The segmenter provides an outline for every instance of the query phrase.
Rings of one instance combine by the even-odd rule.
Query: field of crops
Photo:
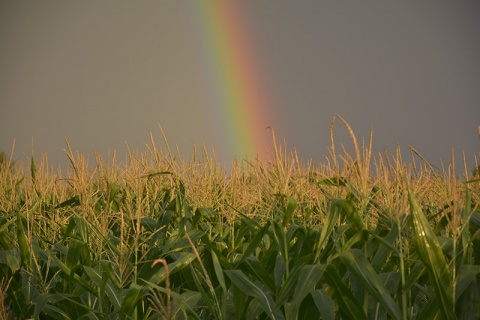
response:
[[[285,146],[276,144],[268,162],[253,160],[233,161],[227,173],[204,148],[187,158],[172,152],[166,142],[158,148],[153,140],[144,153],[131,152],[127,161],[97,159],[89,165],[83,155],[67,150],[71,165],[67,172],[58,172],[49,167],[45,158],[34,159],[26,166],[3,161],[0,166],[0,319],[392,319],[479,319],[480,312],[480,179],[462,164],[433,168],[413,147],[406,161],[400,153],[371,155],[371,143],[359,145],[351,132],[354,147],[351,155],[332,142],[329,156],[318,162],[301,163],[294,152],[286,152]]]

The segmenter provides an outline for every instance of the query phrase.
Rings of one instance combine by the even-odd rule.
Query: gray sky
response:
[[[474,156],[480,149],[477,127],[480,121],[480,1],[265,1],[249,0],[238,6],[248,30],[249,43],[262,79],[260,83],[268,98],[266,125],[274,126],[278,140],[285,138],[289,147],[295,146],[301,158],[320,160],[327,152],[330,122],[337,112],[351,124],[359,139],[368,136],[372,125],[374,132],[374,152],[393,151],[399,143],[407,159],[406,143],[412,145],[434,164],[449,162],[452,147],[457,152],[465,151],[470,167]],[[143,151],[151,130],[159,145],[162,141],[158,125],[162,126],[171,144],[177,141],[183,154],[191,155],[193,142],[215,148],[221,161],[229,161],[234,147],[225,145],[215,111],[205,98],[202,69],[197,58],[201,38],[192,21],[196,8],[188,1],[0,1],[0,150],[9,153],[15,139],[15,159],[26,160],[31,154],[31,141],[34,137],[36,158],[45,150],[52,165],[66,164],[64,135],[68,138],[73,148],[91,156],[95,149],[104,156],[115,147],[121,155],[126,150],[125,141],[131,148]],[[335,142],[351,145],[345,128],[337,121]]]

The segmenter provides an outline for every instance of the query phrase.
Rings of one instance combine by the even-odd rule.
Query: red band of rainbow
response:
[[[267,116],[269,107],[261,77],[261,70],[253,50],[254,45],[248,30],[241,6],[241,1],[209,0],[207,1],[192,1],[187,4],[194,7],[193,15],[196,41],[197,50],[201,51],[200,56],[202,72],[206,74],[207,81],[203,84],[209,100],[218,116],[214,117],[215,127],[222,128],[220,134],[224,135],[223,142],[227,150],[231,150],[236,158],[264,158],[266,151],[271,144],[270,132],[267,127],[273,125]]]

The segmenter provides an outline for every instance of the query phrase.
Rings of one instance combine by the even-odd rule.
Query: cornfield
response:
[[[114,156],[106,162],[97,155],[93,165],[68,146],[69,170],[55,172],[44,157],[38,162],[33,156],[28,166],[3,161],[0,170],[0,319],[479,319],[480,312],[480,177],[471,175],[465,167],[456,170],[454,160],[447,168],[435,169],[412,147],[410,160],[404,161],[400,152],[372,155],[372,142],[360,146],[349,125],[344,121],[352,137],[354,152],[337,152],[331,129],[331,145],[328,156],[320,163],[300,161],[295,152],[275,143],[269,162],[233,159],[229,170],[217,164],[215,155],[203,148],[188,158],[172,153],[167,141],[159,149],[153,138],[145,153],[130,152],[127,162],[119,163]]]

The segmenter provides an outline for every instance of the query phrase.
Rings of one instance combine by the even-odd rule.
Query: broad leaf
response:
[[[446,319],[455,319],[453,295],[453,289],[451,280],[446,261],[438,241],[420,206],[409,188],[408,192],[411,209],[410,219],[410,223],[413,230],[412,240],[419,256],[425,265],[435,288],[435,295],[439,303],[439,307]]]
[[[248,295],[253,297],[261,306],[266,314],[273,319],[279,320],[284,319],[284,317],[280,310],[275,307],[275,303],[272,297],[266,288],[257,283],[252,282],[242,271],[238,270],[227,270],[226,273],[233,283],[241,290]]]
[[[296,319],[302,302],[309,292],[313,291],[316,285],[319,281],[326,267],[322,265],[305,265],[301,270],[295,290],[291,306],[291,310],[290,319]]]
[[[344,315],[344,317],[353,319],[366,320],[367,318],[361,304],[355,297],[348,287],[344,283],[342,279],[339,275],[335,267],[329,264],[324,271],[323,276],[321,280],[324,285],[324,289],[337,304],[339,307],[339,312]]]
[[[393,299],[390,295],[372,266],[363,253],[363,252],[357,249],[351,249],[341,254],[340,258],[349,271],[363,284],[365,288],[381,305],[390,315],[396,319],[401,319],[402,317],[400,310]]]

